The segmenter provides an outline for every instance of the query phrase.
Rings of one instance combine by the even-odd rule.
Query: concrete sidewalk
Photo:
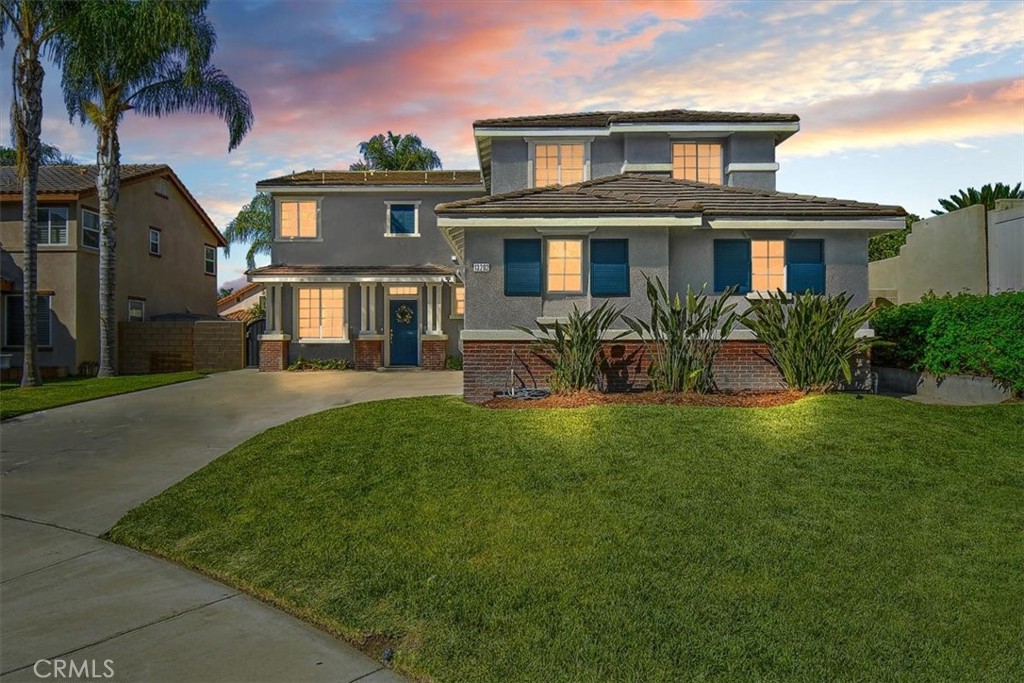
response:
[[[403,680],[381,664],[328,635],[217,582],[158,559],[98,539],[129,509],[152,497],[246,439],[274,425],[330,407],[393,397],[461,393],[461,373],[259,373],[241,370],[195,381],[27,415],[0,426],[0,493],[2,558],[0,562],[0,681],[40,681],[33,669],[35,661],[61,659],[93,663],[101,676],[108,659],[116,681],[356,681],[371,683]],[[51,673],[52,664],[42,664],[39,673]]]

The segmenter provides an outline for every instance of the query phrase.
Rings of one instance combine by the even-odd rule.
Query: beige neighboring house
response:
[[[987,211],[983,205],[976,205],[914,223],[912,232],[896,257],[869,263],[869,295],[874,299],[883,298],[897,304],[919,301],[924,294],[932,292],[938,295],[963,293],[984,294],[1024,290],[1024,200],[997,200],[994,211]]]
[[[227,243],[201,206],[168,165],[123,165],[118,209],[116,310],[118,322],[172,317],[217,319],[217,250]],[[95,363],[99,357],[99,309],[98,298],[99,232],[95,166],[41,166],[38,190],[39,243],[38,258],[39,321],[39,364],[46,376],[74,375],[83,363]],[[23,248],[21,186],[14,167],[0,167],[0,275],[4,283],[0,316],[0,340],[9,375],[21,367],[23,334],[22,291]]]
[[[260,283],[249,283],[216,300],[218,316],[225,319],[245,322],[250,322],[250,310],[264,299],[264,285]]]

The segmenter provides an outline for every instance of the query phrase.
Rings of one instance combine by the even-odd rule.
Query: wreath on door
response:
[[[396,311],[395,316],[397,321],[403,324],[410,324],[413,320],[413,312],[411,308],[406,305],[401,305]]]

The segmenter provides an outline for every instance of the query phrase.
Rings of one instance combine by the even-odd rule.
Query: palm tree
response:
[[[216,40],[215,30],[205,14],[207,0],[84,0],[69,29],[61,35],[60,63],[63,73],[62,89],[70,118],[92,126],[97,132],[97,186],[100,220],[100,354],[98,376],[115,375],[114,346],[116,335],[115,278],[116,215],[120,182],[120,150],[118,127],[127,111],[158,117],[182,111],[193,113],[214,113],[226,122],[229,130],[229,151],[235,148],[253,126],[253,115],[247,95],[210,62]]]
[[[1024,193],[1021,189],[1021,182],[1012,188],[1007,184],[1000,183],[993,185],[989,184],[983,185],[980,191],[972,187],[965,190],[961,189],[958,194],[953,194],[947,199],[941,198],[937,200],[943,210],[932,210],[933,215],[940,215],[974,205],[984,205],[989,210],[994,210],[996,199],[1024,199]]]
[[[44,142],[40,142],[40,154],[39,165],[74,165],[78,162],[73,155],[63,153],[58,147],[50,145]],[[0,166],[17,166],[17,149],[4,146],[0,146]]]
[[[223,233],[229,245],[225,250],[225,255],[230,256],[230,243],[250,244],[246,257],[247,267],[251,269],[255,268],[255,259],[257,255],[270,255],[273,241],[273,200],[270,194],[261,192],[255,195],[249,203],[243,206],[237,215],[228,225]]]
[[[420,138],[414,134],[397,135],[388,130],[387,134],[378,134],[366,141],[360,143],[359,149],[363,159],[350,165],[350,170],[429,170],[440,169],[442,165],[439,156],[434,150],[424,147]]]

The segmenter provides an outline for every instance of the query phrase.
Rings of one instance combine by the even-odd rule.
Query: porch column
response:
[[[272,319],[273,317],[272,331],[281,332],[283,319],[282,308],[282,303],[283,285],[278,284],[272,286],[269,290],[273,292]]]
[[[442,299],[443,285],[437,284],[428,285],[428,309],[429,331],[433,334],[441,334],[443,329],[442,320]]]
[[[425,288],[426,297],[426,333],[433,333],[434,329],[434,309],[432,301],[432,298],[434,294],[434,287],[428,283]]]
[[[368,310],[368,322],[366,329],[372,333],[377,333],[378,329],[376,326],[376,317],[375,308],[377,283],[369,283],[367,286]]]
[[[369,285],[366,283],[361,283],[360,286],[360,333],[367,333],[371,331],[369,312]]]

